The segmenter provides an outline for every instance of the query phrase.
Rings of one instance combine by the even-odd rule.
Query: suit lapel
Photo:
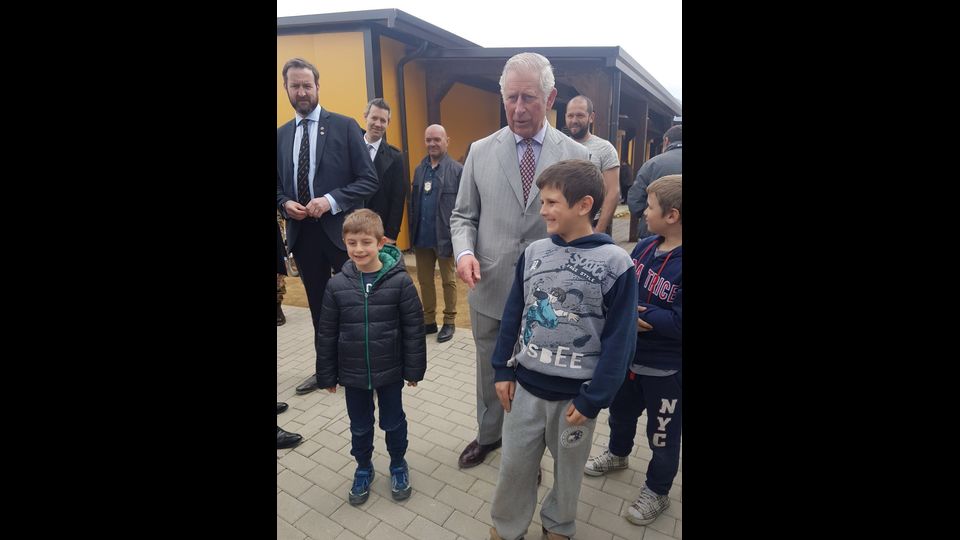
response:
[[[374,161],[375,167],[379,177],[382,177],[384,173],[389,166],[387,155],[386,141],[382,140],[377,150]]]
[[[497,139],[498,145],[496,150],[496,154],[501,167],[504,172],[503,176],[515,194],[519,204],[523,206],[522,180],[520,173],[515,137],[508,127],[501,131]]]
[[[281,178],[284,183],[283,189],[285,193],[294,194],[293,163],[293,146],[295,135],[295,121],[292,120],[282,127],[278,133],[280,148],[281,163],[279,165],[281,172]]]
[[[329,129],[329,123],[330,113],[325,109],[321,109],[320,117],[318,123],[318,131],[316,135],[316,151],[315,149],[316,173],[314,179],[314,189],[316,190],[317,186],[316,183],[319,178],[319,169],[321,164],[322,154],[327,135],[326,133]]]

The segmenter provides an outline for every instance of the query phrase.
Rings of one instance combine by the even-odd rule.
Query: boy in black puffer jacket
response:
[[[402,408],[401,395],[404,379],[410,387],[423,379],[426,368],[426,352],[422,306],[412,280],[405,269],[402,254],[394,245],[385,245],[384,229],[380,217],[370,209],[360,209],[345,217],[342,234],[350,259],[328,283],[324,294],[318,331],[316,372],[318,387],[335,394],[337,383],[344,387],[352,437],[351,455],[359,462],[349,497],[350,504],[359,505],[367,500],[375,472],[372,465],[374,416],[373,392],[376,391],[380,408],[379,423],[385,434],[387,449],[390,456],[391,489],[394,500],[404,500],[410,496],[409,469],[404,457],[407,446],[407,422]]]

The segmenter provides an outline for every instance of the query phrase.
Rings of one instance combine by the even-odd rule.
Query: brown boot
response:
[[[278,302],[277,305],[277,326],[282,326],[286,321],[284,313],[282,311],[280,302]]]

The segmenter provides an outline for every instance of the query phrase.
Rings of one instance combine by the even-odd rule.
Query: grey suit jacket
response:
[[[500,320],[514,277],[514,272],[519,256],[530,243],[547,236],[545,224],[539,214],[541,202],[535,182],[543,170],[556,162],[567,159],[590,159],[588,150],[548,124],[527,204],[523,204],[522,184],[515,137],[507,126],[485,138],[473,143],[462,173],[456,204],[450,219],[454,256],[468,249],[473,251],[480,265],[481,279],[468,295],[470,306],[485,316]]]

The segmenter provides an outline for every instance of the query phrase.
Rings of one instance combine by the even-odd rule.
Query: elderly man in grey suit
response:
[[[588,150],[549,125],[545,119],[557,95],[552,67],[548,59],[536,53],[520,53],[510,58],[503,68],[500,85],[508,126],[472,144],[462,175],[456,203],[450,222],[458,275],[471,289],[468,299],[477,360],[477,401],[478,435],[461,454],[458,461],[460,468],[473,467],[483,462],[488,453],[500,446],[504,411],[496,394],[491,361],[507,296],[513,283],[515,266],[519,256],[530,243],[547,236],[545,224],[540,216],[541,202],[535,180],[546,167],[565,159],[590,159]]]

